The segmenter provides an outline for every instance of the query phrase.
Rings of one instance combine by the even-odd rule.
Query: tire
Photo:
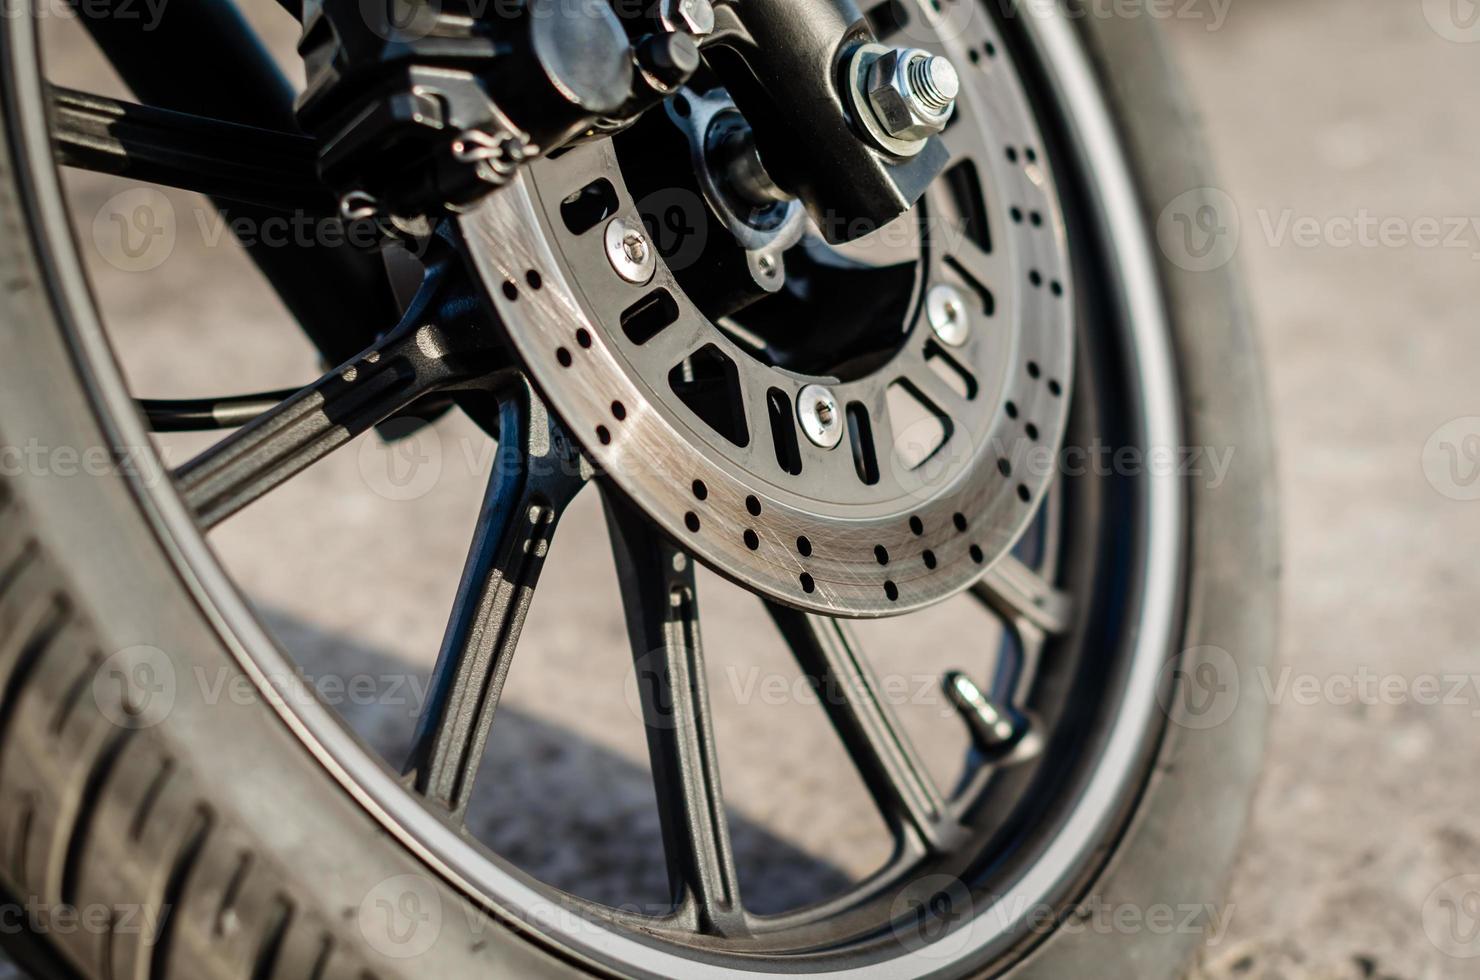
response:
[[[299,737],[286,714],[261,697],[206,704],[189,677],[203,675],[260,690],[232,630],[205,601],[183,545],[160,529],[181,516],[149,486],[161,476],[146,465],[109,465],[80,476],[61,465],[67,451],[141,461],[142,429],[100,409],[122,394],[119,377],[92,369],[104,345],[75,256],[57,246],[71,235],[48,160],[34,52],[23,17],[0,23],[5,91],[0,123],[10,138],[0,147],[0,446],[49,450],[51,469],[6,464],[0,483],[0,885],[23,915],[0,923],[6,945],[36,974],[95,978],[576,976],[588,970],[467,900],[451,878],[389,832]],[[1233,447],[1236,463],[1216,491],[1193,486],[1182,649],[1215,645],[1233,655],[1245,691],[1255,690],[1254,671],[1272,655],[1276,559],[1269,445],[1258,365],[1240,291],[1231,268],[1191,273],[1157,255],[1192,446]],[[1085,894],[1138,907],[1219,903],[1260,765],[1265,709],[1246,696],[1216,728],[1171,723],[1128,827]],[[1089,18],[1077,22],[1128,151],[1142,207],[1150,222],[1180,193],[1211,184],[1202,153],[1188,150],[1193,122],[1148,19]],[[1199,936],[1058,930],[1022,954],[1012,976],[1171,977],[1184,967]],[[408,879],[440,927],[410,945],[386,942],[384,908]]]

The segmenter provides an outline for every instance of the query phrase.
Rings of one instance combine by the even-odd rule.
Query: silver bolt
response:
[[[948,60],[919,49],[891,49],[880,55],[869,68],[867,87],[868,98],[879,123],[892,138],[907,141],[920,141],[943,131],[951,115],[960,86],[959,76]]]
[[[650,281],[656,270],[656,254],[639,224],[630,224],[624,219],[619,217],[611,220],[606,227],[604,234],[604,247],[610,263],[619,276],[629,282],[640,285]]]
[[[953,66],[945,58],[935,56],[911,59],[908,66],[908,77],[915,95],[931,112],[941,112],[951,105],[959,93],[959,78]]]
[[[661,17],[664,26],[671,31],[684,30],[697,37],[707,36],[715,29],[715,15],[711,0],[669,0],[663,5]]]
[[[951,346],[961,346],[969,338],[970,322],[967,306],[959,290],[948,284],[935,285],[927,294],[926,301],[927,318],[934,332],[941,341]]]
[[[825,449],[833,449],[841,442],[844,426],[842,414],[834,394],[824,386],[814,384],[805,386],[798,395],[797,404],[798,419],[807,438],[815,445]]]

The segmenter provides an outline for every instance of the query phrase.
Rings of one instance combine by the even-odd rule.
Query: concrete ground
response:
[[[1124,1],[1092,9],[1165,18],[1168,37],[1206,120],[1268,360],[1283,493],[1286,563],[1283,661],[1257,695],[1276,701],[1268,767],[1243,862],[1232,885],[1229,932],[1201,958],[1203,977],[1422,978],[1476,975],[1480,917],[1480,869],[1480,791],[1472,774],[1480,704],[1473,609],[1480,582],[1480,466],[1480,365],[1480,182],[1473,177],[1480,138],[1469,95],[1480,89],[1480,46],[1462,0],[1180,0],[1176,4]],[[344,704],[349,720],[387,754],[406,744],[490,462],[486,440],[453,421],[425,439],[388,450],[369,442],[333,457],[227,524],[213,539],[251,597],[312,675],[365,675],[376,695]],[[641,729],[627,704],[624,632],[598,507],[586,498],[561,530],[532,621],[506,693],[474,817],[493,845],[535,873],[604,901],[659,901],[664,883]],[[887,841],[819,712],[788,694],[793,675],[778,641],[754,638],[758,605],[709,576],[701,585],[726,788],[746,894],[780,907],[834,892],[878,865]],[[265,290],[252,286],[203,294],[192,287],[231,282],[246,266],[231,247],[208,247],[220,231],[189,195],[170,195],[179,237],[170,259],[144,276],[97,261],[98,286],[136,391],[176,396],[294,385],[314,371],[312,356]],[[991,642],[964,651],[959,638],[990,627],[977,608],[957,602],[908,622],[869,627],[877,667],[915,683],[956,665],[985,669]],[[958,768],[965,737],[937,697],[906,697],[905,721],[947,785]],[[64,23],[52,38],[58,80],[104,90],[111,82]],[[94,215],[121,187],[85,178],[75,181],[78,215]],[[250,5],[280,46],[293,39],[266,2]],[[180,459],[201,441],[180,438],[166,447]]]

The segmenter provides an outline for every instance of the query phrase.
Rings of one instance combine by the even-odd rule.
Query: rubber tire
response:
[[[207,617],[149,516],[149,502],[126,472],[66,476],[56,469],[0,477],[0,886],[35,918],[23,934],[0,921],[0,939],[37,972],[95,978],[216,978],[559,977],[584,971],[474,906],[388,834],[322,767],[271,707],[258,700],[205,703],[201,684],[180,683],[169,716],[147,727],[114,723],[127,717],[117,685],[94,682],[105,659],[142,645],[166,652],[178,677],[231,682],[246,676],[217,625]],[[1231,268],[1196,275],[1162,263],[1192,445],[1234,448],[1236,464],[1218,490],[1194,487],[1185,648],[1213,644],[1235,655],[1248,691],[1274,649],[1276,560],[1270,450],[1258,362],[1240,290]],[[1171,724],[1135,816],[1091,892],[1105,902],[1137,906],[1219,903],[1261,762],[1265,706],[1246,696],[1226,723],[1207,732]],[[114,445],[92,398],[100,384],[68,344],[70,311],[84,298],[56,286],[45,215],[15,158],[14,138],[0,148],[0,446],[89,449]],[[1120,121],[1150,218],[1179,193],[1211,184],[1202,153],[1190,151],[1194,124],[1149,18],[1089,18],[1079,21]],[[1167,977],[1183,970],[1199,936],[1082,932],[1049,934],[1012,972],[1018,977]],[[433,942],[412,959],[386,955],[361,926],[384,882],[415,874],[434,882],[442,914]],[[15,112],[16,92],[4,92],[3,128],[45,125]],[[4,38],[5,78],[14,77],[13,44]],[[0,29],[7,36],[25,21],[7,17]],[[74,913],[91,927],[66,926]]]

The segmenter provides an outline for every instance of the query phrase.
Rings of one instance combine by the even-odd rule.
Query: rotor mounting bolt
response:
[[[808,440],[818,447],[830,450],[837,447],[841,441],[844,428],[844,421],[835,394],[825,386],[813,384],[805,386],[798,395],[797,404],[798,419]]]
[[[932,329],[940,340],[950,346],[960,346],[967,341],[970,331],[970,320],[967,305],[958,288],[948,284],[940,284],[933,287],[926,295],[926,315]]]
[[[609,262],[620,277],[633,284],[642,285],[651,280],[656,270],[656,254],[641,226],[619,217],[611,220],[606,227],[604,234],[604,246]]]
[[[923,140],[943,131],[951,115],[960,87],[960,79],[952,64],[945,58],[917,49],[893,49],[880,56],[869,69],[867,85],[869,102],[880,124],[891,137],[901,140]]]

